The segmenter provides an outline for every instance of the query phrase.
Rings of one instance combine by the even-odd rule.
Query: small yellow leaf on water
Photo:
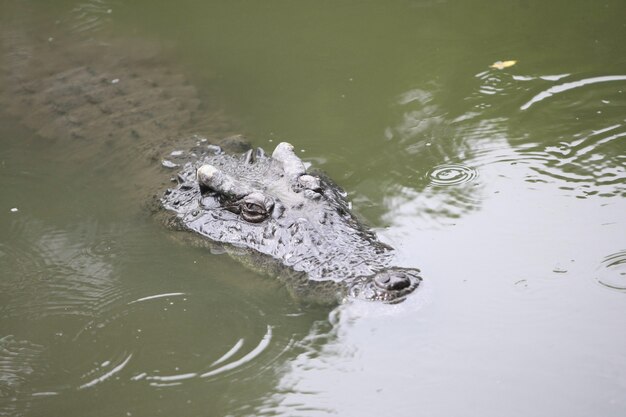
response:
[[[509,60],[505,61],[497,61],[489,67],[501,70],[502,69],[510,67],[516,64],[518,62],[515,60]]]

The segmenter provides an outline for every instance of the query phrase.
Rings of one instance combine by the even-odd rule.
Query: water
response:
[[[369,2],[66,1],[42,4],[7,1],[1,4],[0,235],[0,413],[11,415],[319,416],[323,415],[622,416],[626,413],[626,275],[626,115],[626,31],[624,2],[448,2],[426,1]],[[346,189],[354,210],[397,250],[397,265],[422,268],[425,285],[408,301],[395,306],[355,303],[336,308],[301,303],[278,282],[249,270],[228,257],[194,246],[151,215],[152,196],[167,187],[170,172],[160,164],[172,152],[187,147],[186,135],[195,132],[215,137],[244,132],[255,145],[270,149],[281,140],[290,140],[305,160],[325,171]],[[61,68],[84,75],[83,89],[129,93],[143,110],[132,127],[108,123],[131,108],[121,100],[98,116],[73,113],[73,99],[58,95],[63,81],[50,75]],[[143,94],[147,78],[163,93],[158,99]],[[490,68],[494,62],[517,60],[505,69]],[[103,81],[89,78],[89,69],[106,75]]]

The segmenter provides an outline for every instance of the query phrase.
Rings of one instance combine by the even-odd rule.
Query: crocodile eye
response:
[[[241,204],[241,215],[244,220],[254,223],[260,222],[266,219],[270,214],[274,206],[274,203],[272,199],[258,192],[253,192],[242,199]]]
[[[247,211],[254,212],[261,212],[262,208],[263,209],[260,205],[253,203],[247,202],[243,204],[245,204],[245,208]]]

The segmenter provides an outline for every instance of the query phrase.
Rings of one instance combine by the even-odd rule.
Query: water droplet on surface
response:
[[[444,165],[440,165],[432,169],[428,174],[432,185],[448,186],[462,184],[473,180],[477,176],[477,172],[473,169],[459,164],[448,164]]]

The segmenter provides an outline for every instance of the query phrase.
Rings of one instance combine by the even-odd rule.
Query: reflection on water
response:
[[[426,217],[431,222],[444,222],[480,207],[482,200],[487,197],[481,184],[491,176],[521,176],[531,190],[539,183],[551,184],[564,195],[579,198],[625,196],[626,172],[626,146],[623,115],[625,82],[625,76],[603,76],[562,83],[573,76],[566,74],[551,76],[523,76],[510,74],[515,68],[505,71],[491,70],[478,73],[479,86],[465,99],[469,108],[461,115],[448,114],[437,106],[436,94],[440,87],[431,92],[413,89],[401,95],[397,103],[404,110],[403,119],[396,128],[387,130],[389,139],[397,139],[407,154],[429,155],[432,165],[426,175],[431,185],[449,185],[444,189],[428,189],[426,184],[416,181],[403,187],[392,187],[386,199],[387,208]],[[534,81],[541,86],[546,83],[561,83],[537,94],[516,111],[513,106],[535,88]],[[588,89],[583,97],[564,97],[559,100],[544,100],[550,97],[567,92],[574,93],[580,86]],[[512,110],[505,119],[500,115],[503,108]],[[471,187],[463,184],[467,182],[474,182]],[[416,173],[422,175],[423,165]]]
[[[9,1],[0,5],[2,57],[0,61],[2,116],[0,135],[0,415],[244,416],[391,415],[397,416],[508,415],[624,416],[626,383],[624,269],[626,154],[623,2],[438,2],[330,4],[299,2],[180,2],[63,1],[40,4]],[[345,188],[355,211],[377,227],[383,239],[396,247],[399,265],[422,268],[426,280],[416,295],[400,305],[347,304],[333,310],[293,299],[282,285],[243,268],[229,259],[182,243],[148,215],[149,197],[167,184],[173,172],[160,166],[179,163],[196,139],[179,142],[181,133],[224,136],[234,125],[221,108],[239,114],[256,146],[287,139]],[[501,70],[488,67],[503,59],[516,59],[518,64]]]
[[[422,227],[428,227],[443,223],[448,223],[480,207],[481,197],[481,185],[478,177],[479,171],[473,167],[478,163],[471,158],[482,145],[483,135],[492,134],[484,127],[475,129],[475,136],[459,134],[459,128],[437,104],[437,94],[441,89],[437,87],[430,91],[419,89],[412,89],[400,95],[395,103],[403,116],[396,126],[386,129],[385,136],[405,153],[407,158],[422,158],[421,164],[408,162],[408,174],[404,176],[399,173],[393,177],[394,183],[389,185],[383,202],[390,211],[382,216],[386,223],[393,223],[393,217],[407,215],[423,221]]]

